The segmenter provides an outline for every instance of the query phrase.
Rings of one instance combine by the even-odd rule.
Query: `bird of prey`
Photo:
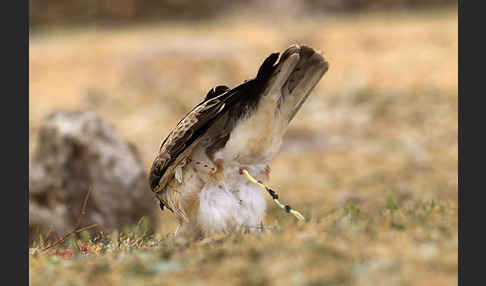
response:
[[[282,144],[282,138],[286,131],[290,122],[316,85],[328,69],[328,64],[321,53],[305,45],[292,45],[284,51],[279,58],[279,53],[274,53],[267,57],[260,67],[256,76],[231,89],[226,86],[217,86],[209,91],[203,101],[194,107],[177,125],[163,142],[150,170],[149,180],[151,188],[159,200],[161,209],[167,208],[173,212],[183,229],[195,231],[199,233],[224,232],[239,229],[246,231],[262,227],[266,205],[263,194],[259,188],[269,180],[269,164],[277,154]],[[276,200],[275,192],[267,189],[272,196]],[[288,212],[290,207],[286,206]]]

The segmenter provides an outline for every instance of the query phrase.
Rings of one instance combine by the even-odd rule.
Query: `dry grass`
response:
[[[237,18],[189,26],[178,24],[165,24],[106,30],[93,27],[80,30],[59,30],[32,34],[30,42],[30,151],[34,151],[37,132],[43,117],[56,109],[92,109],[101,114],[128,140],[136,144],[148,169],[161,141],[189,109],[200,101],[209,89],[218,84],[236,85],[243,80],[254,76],[260,63],[269,53],[282,50],[292,43],[305,43],[324,51],[331,68],[293,121],[282,152],[272,164],[271,187],[309,219],[306,223],[299,223],[268,201],[267,229],[262,233],[250,235],[237,234],[223,235],[196,242],[173,239],[170,235],[176,224],[168,211],[161,214],[161,224],[156,236],[148,237],[138,228],[95,238],[72,240],[55,253],[40,253],[41,243],[30,250],[30,285],[383,285],[457,285],[458,202],[457,197],[457,103],[457,11],[434,11],[411,15],[405,13],[346,16],[275,23]]]

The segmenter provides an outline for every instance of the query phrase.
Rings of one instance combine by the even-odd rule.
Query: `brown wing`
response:
[[[151,187],[154,192],[159,192],[167,185],[168,179],[173,177],[174,167],[189,154],[193,147],[197,145],[197,141],[210,125],[211,121],[215,119],[219,113],[223,110],[225,103],[217,98],[213,98],[200,104],[196,107],[180,121],[176,127],[163,142],[158,155],[154,161],[150,173],[149,178]]]
[[[175,168],[180,162],[189,156],[191,152],[208,129],[214,126],[221,126],[225,133],[230,132],[226,128],[227,124],[215,125],[216,121],[221,118],[225,120],[236,120],[241,114],[241,110],[247,109],[245,106],[251,105],[257,99],[268,80],[273,73],[275,69],[274,65],[278,58],[278,53],[274,53],[267,58],[260,68],[256,78],[245,82],[232,89],[223,86],[219,86],[210,90],[205,99],[185,116],[163,142],[158,155],[155,159],[151,168],[149,176],[149,181],[152,191],[158,193],[164,191],[168,183],[174,178]],[[217,134],[218,130],[212,130],[213,134]],[[227,113],[231,114],[231,116],[222,116]]]

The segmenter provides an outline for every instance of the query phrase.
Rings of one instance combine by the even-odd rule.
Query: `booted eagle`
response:
[[[230,231],[236,229],[248,231],[262,226],[266,205],[263,193],[259,188],[269,180],[269,164],[277,154],[282,144],[282,138],[293,118],[316,85],[328,69],[328,64],[320,53],[305,45],[292,45],[279,57],[279,53],[274,53],[267,57],[259,69],[255,78],[247,81],[231,89],[225,86],[218,86],[210,90],[202,102],[193,108],[177,125],[163,142],[151,168],[149,179],[151,188],[159,200],[161,209],[167,208],[174,213],[183,229],[201,233]],[[275,193],[267,189],[274,199],[278,201]],[[290,206],[285,206],[287,211],[291,210]]]

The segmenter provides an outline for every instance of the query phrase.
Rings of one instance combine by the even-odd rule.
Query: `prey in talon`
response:
[[[292,45],[281,54],[273,53],[264,60],[255,77],[233,88],[221,85],[211,89],[202,102],[195,106],[177,125],[163,142],[151,168],[149,179],[151,188],[159,200],[161,209],[167,209],[173,212],[180,224],[179,232],[192,231],[201,234],[239,230],[249,231],[259,229],[263,222],[266,206],[263,190],[267,192],[279,206],[301,220],[305,219],[299,212],[280,202],[277,194],[266,186],[269,180],[269,165],[278,153],[282,143],[282,138],[295,115],[329,67],[328,63],[320,53],[305,45]]]

